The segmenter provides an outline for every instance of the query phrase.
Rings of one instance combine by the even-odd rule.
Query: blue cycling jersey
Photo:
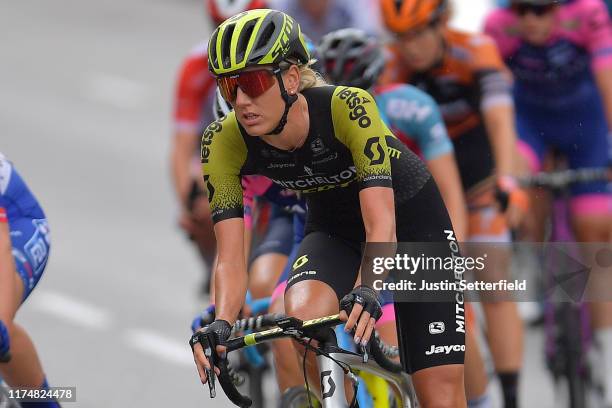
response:
[[[0,152],[0,206],[6,210],[9,220],[22,217],[39,218],[45,218],[43,213],[37,201],[23,180],[10,162]]]
[[[0,208],[4,208],[8,217],[9,229],[12,246],[12,254],[15,262],[16,270],[24,284],[23,301],[27,298],[40,279],[47,263],[50,245],[49,229],[45,215],[38,202],[19,174],[8,160],[0,152]]]
[[[374,95],[380,111],[381,117],[399,139],[413,150],[421,155],[425,160],[431,160],[441,155],[453,152],[453,146],[450,140],[437,104],[429,95],[413,86],[405,84],[394,84],[374,89]]]

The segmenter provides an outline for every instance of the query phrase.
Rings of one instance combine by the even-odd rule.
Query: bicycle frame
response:
[[[348,407],[345,394],[344,380],[345,376],[343,371],[334,360],[344,363],[355,369],[373,374],[387,381],[392,384],[393,388],[399,396],[403,408],[415,408],[413,401],[416,401],[416,396],[409,376],[405,373],[393,373],[386,370],[379,366],[375,361],[371,360],[364,362],[362,356],[357,354],[333,347],[328,347],[326,352],[329,356],[318,354],[317,359],[320,375],[322,398],[322,407],[327,408]]]

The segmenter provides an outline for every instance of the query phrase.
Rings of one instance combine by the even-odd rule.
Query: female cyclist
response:
[[[453,145],[449,138],[437,104],[430,96],[413,86],[406,84],[390,84],[386,86],[375,86],[384,67],[385,59],[383,50],[378,41],[362,30],[347,28],[327,34],[322,40],[318,48],[327,79],[337,85],[355,86],[371,91],[380,109],[381,117],[399,139],[422,157],[435,180],[448,209],[458,240],[463,241],[467,234],[467,209],[455,158]],[[477,327],[471,323],[473,319],[468,318],[466,338],[466,392],[469,408],[490,407],[491,401],[486,391],[488,379],[480,353],[475,334]],[[393,305],[391,301],[383,306],[383,315],[376,327],[385,343],[396,344]],[[472,312],[468,306],[465,311],[469,317]]]
[[[362,243],[407,241],[448,243],[454,237],[449,217],[431,176],[419,159],[392,136],[381,120],[372,97],[360,88],[324,86],[308,65],[310,58],[298,24],[284,13],[271,10],[256,10],[239,14],[221,24],[212,35],[209,50],[209,68],[216,78],[224,98],[232,104],[234,110],[224,120],[210,124],[202,138],[202,162],[218,243],[218,261],[215,273],[217,320],[193,338],[195,360],[202,382],[208,381],[204,369],[210,367],[198,340],[204,336],[218,345],[217,350],[223,359],[223,344],[244,300],[246,277],[243,250],[242,190],[239,177],[246,174],[263,174],[281,186],[301,191],[306,198],[308,207],[306,234],[293,267],[285,294],[285,311],[301,320],[337,313],[341,306],[348,312],[346,328],[354,331],[354,342],[364,344],[368,342],[376,320],[381,313],[376,293],[361,282]],[[464,320],[462,297],[458,293],[456,302],[395,303],[403,366],[411,373],[421,405],[425,407],[465,407],[463,386],[464,326],[455,323]],[[427,329],[430,322],[443,322],[448,330],[434,336]],[[457,345],[450,353],[427,352],[440,344]]]
[[[611,158],[609,131],[612,125],[612,26],[604,3],[600,0],[576,0],[563,3],[553,0],[511,0],[510,7],[497,9],[487,18],[485,31],[494,38],[508,66],[515,76],[514,96],[521,151],[528,161],[532,171],[539,171],[545,152],[550,148],[555,148],[566,156],[570,168],[593,167],[607,167]],[[612,191],[606,182],[580,184],[573,187],[570,208],[576,239],[581,242],[610,242],[612,238]],[[589,295],[596,342],[602,353],[597,359],[604,367],[606,381],[604,385],[606,403],[612,407],[612,304],[609,300],[609,283],[592,280],[589,286]],[[538,191],[534,202],[541,202],[543,193]],[[543,239],[534,233],[536,241]]]
[[[32,292],[42,275],[47,262],[50,244],[49,229],[45,215],[37,201],[11,163],[0,152],[0,375],[12,388],[26,388],[48,390],[48,384],[34,345],[25,330],[14,321],[17,310]],[[55,401],[21,403],[23,407],[31,408],[54,408],[60,406]]]

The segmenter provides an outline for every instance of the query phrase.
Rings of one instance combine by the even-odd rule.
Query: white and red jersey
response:
[[[203,42],[194,48],[182,63],[179,74],[175,93],[174,116],[175,131],[192,132],[200,133],[208,124],[214,120],[212,110],[216,85],[216,82],[208,70],[207,42]]]

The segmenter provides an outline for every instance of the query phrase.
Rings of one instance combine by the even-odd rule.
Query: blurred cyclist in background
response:
[[[207,55],[207,41],[204,41],[193,49],[183,62],[179,72],[175,95],[174,110],[174,133],[171,157],[172,180],[180,207],[179,224],[196,246],[201,256],[207,271],[211,271],[216,251],[216,247],[209,207],[200,173],[199,154],[200,141],[204,127],[213,120],[213,103],[216,84],[208,70]],[[216,26],[233,15],[246,10],[266,7],[265,0],[206,0],[206,8],[212,24]],[[202,294],[208,293],[211,276],[207,277],[202,287]]]
[[[446,205],[459,241],[464,241],[467,234],[467,209],[455,158],[453,145],[449,138],[437,104],[429,95],[408,84],[396,84],[374,87],[385,66],[385,55],[380,43],[365,32],[358,29],[349,28],[335,31],[324,36],[318,48],[327,80],[332,84],[357,87],[368,90],[374,97],[379,108],[381,117],[399,139],[424,159],[439,188]],[[466,360],[465,364],[466,392],[469,407],[490,407],[491,402],[489,396],[486,392],[488,379],[476,340],[474,321],[468,317],[468,329],[466,333]],[[397,344],[392,297],[387,293],[383,293],[384,304],[383,315],[375,326],[387,344]],[[466,316],[472,315],[472,308],[466,308]]]
[[[554,147],[566,156],[570,168],[605,167],[610,163],[610,127],[612,123],[612,25],[604,3],[600,0],[576,0],[562,4],[553,0],[512,0],[509,8],[495,10],[486,21],[486,32],[494,38],[505,60],[515,77],[514,93],[521,152],[527,159],[533,172],[540,170],[543,157],[548,148]],[[570,207],[575,235],[579,242],[610,242],[612,227],[612,193],[606,182],[577,185],[573,187]],[[596,360],[603,362],[607,380],[605,397],[607,405],[612,407],[612,302],[593,302],[591,308],[596,341],[603,354]],[[597,299],[610,300],[612,292],[607,288],[607,292]]]
[[[25,330],[14,321],[17,311],[32,292],[41,278],[47,263],[50,245],[49,229],[46,217],[38,202],[11,163],[0,152],[0,377],[13,388],[28,388],[46,390],[50,389],[34,345]],[[43,402],[21,403],[24,408],[56,408],[60,405],[52,400]]]
[[[518,186],[514,178],[515,168],[516,136],[513,105],[509,77],[494,42],[486,36],[463,33],[448,27],[449,9],[447,0],[381,0],[382,14],[386,26],[394,35],[390,59],[382,83],[410,83],[429,93],[438,103],[455,148],[455,154],[468,204],[469,214],[468,241],[506,243],[511,241],[508,225],[518,225],[527,206],[527,196]],[[502,387],[506,407],[517,407],[518,375],[522,364],[523,344],[523,328],[516,304],[510,301],[495,301],[483,303],[487,326],[488,342]],[[510,251],[498,251],[495,263],[489,258],[486,269],[487,279],[508,278]],[[505,214],[500,211],[495,199],[496,188],[506,193],[509,198],[509,205]]]
[[[380,11],[377,4],[378,0],[269,0],[270,7],[284,12],[292,16],[315,43],[319,42],[323,35],[338,29],[352,27],[363,29],[370,34],[377,35],[381,33]]]

